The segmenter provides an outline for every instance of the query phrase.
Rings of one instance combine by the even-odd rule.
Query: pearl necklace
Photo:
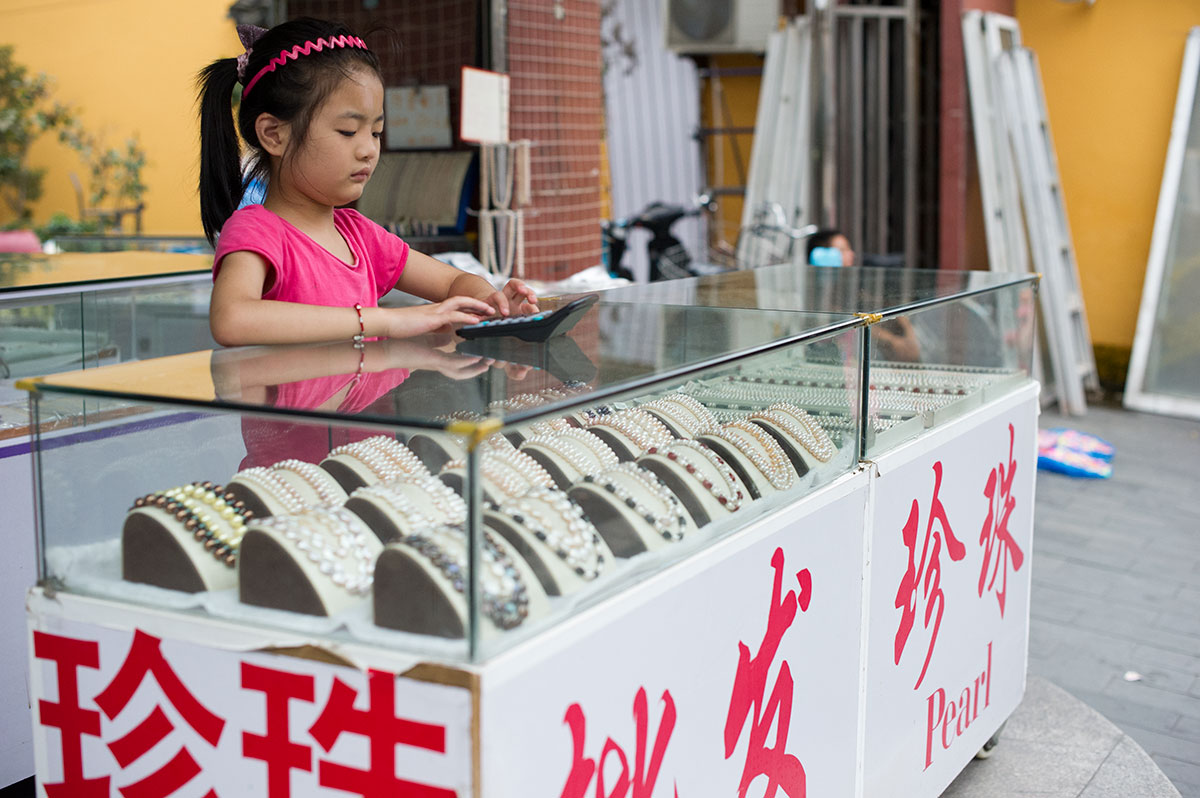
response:
[[[642,408],[656,411],[683,428],[689,438],[712,430],[719,426],[711,411],[692,396],[682,393],[676,393],[660,398],[641,406]]]
[[[643,454],[649,447],[665,445],[675,439],[664,424],[645,410],[634,408],[606,416],[589,423],[589,427],[605,427],[615,430],[628,440]]]
[[[273,470],[287,471],[295,474],[310,486],[319,498],[319,502],[324,504],[339,503],[345,498],[345,494],[329,473],[315,464],[297,459],[288,459],[277,463],[272,466]]]
[[[607,444],[593,433],[576,428],[569,428],[552,434],[535,436],[524,443],[522,449],[528,446],[540,447],[560,457],[581,474],[591,473],[616,466],[620,460]]]
[[[747,421],[738,420],[729,422],[710,435],[733,445],[738,451],[749,459],[777,490],[785,490],[791,487],[794,482],[796,473],[781,446],[762,429]]]
[[[361,441],[337,447],[330,452],[329,457],[348,456],[357,460],[369,469],[378,481],[388,481],[406,475],[431,476],[429,471],[411,450],[394,439],[386,436],[376,436]]]
[[[172,515],[220,562],[231,568],[235,565],[241,541],[244,536],[246,523],[253,518],[253,513],[244,508],[244,504],[220,485],[205,481],[153,493],[137,499],[131,509],[155,507]],[[218,526],[218,518],[222,523],[227,529]]]
[[[766,410],[750,414],[748,418],[752,420],[759,419],[769,422],[786,433],[821,462],[828,462],[836,453],[836,448],[824,429],[804,410],[787,403],[776,403]]]
[[[569,429],[576,429],[564,418],[551,419],[535,422],[527,428],[529,438],[550,434]]]
[[[432,507],[432,515],[436,518],[438,523],[455,524],[465,523],[467,516],[467,502],[439,478],[431,476],[426,478],[418,477],[406,477],[376,486],[393,494],[403,495],[420,503],[426,503]]]
[[[533,408],[547,403],[548,399],[538,394],[530,393],[523,393],[501,400],[494,400],[488,404],[488,410],[495,410],[516,411]]]
[[[596,529],[579,508],[560,491],[537,487],[531,490],[518,499],[501,502],[496,509],[527,530],[548,547],[581,578],[590,581],[600,575],[606,564],[600,549],[601,539]]]
[[[478,577],[482,595],[481,610],[497,628],[508,630],[520,625],[528,615],[529,596],[525,583],[513,560],[499,546],[490,532],[483,530],[482,561]],[[466,595],[465,579],[469,578],[466,547],[469,543],[461,529],[451,526],[439,526],[426,533],[412,534],[403,542],[429,561],[451,585],[456,592]]]
[[[284,513],[294,513],[302,511],[308,505],[303,496],[297,489],[275,470],[264,467],[252,467],[238,472],[229,483],[231,485],[236,482],[244,485],[260,496],[265,502],[268,498],[282,505]]]
[[[658,454],[683,467],[686,472],[703,486],[717,502],[730,512],[734,512],[739,509],[745,497],[737,477],[725,460],[703,444],[692,440],[679,440],[663,448],[651,448],[646,455]],[[724,490],[719,489],[717,485],[697,467],[694,459],[681,455],[682,451],[694,452],[709,463],[719,476],[724,486]]]
[[[657,476],[632,462],[624,462],[597,475],[587,474],[581,479],[585,483],[596,485],[615,497],[647,523],[667,541],[681,540],[686,530],[686,521],[681,504],[676,496],[663,485]],[[657,514],[630,492],[622,482],[630,479],[662,504],[663,511]]]
[[[543,467],[528,455],[514,448],[509,452],[498,446],[493,448],[482,450],[479,467],[481,477],[490,485],[509,497],[519,496],[534,486],[550,487],[554,486],[553,479]],[[446,463],[443,469],[443,473],[454,470],[466,470],[466,460],[453,460]]]
[[[409,530],[427,530],[435,524],[429,517],[421,512],[409,498],[394,490],[394,483],[381,483],[376,485],[360,487],[351,494],[350,499],[363,499],[377,506],[381,506],[400,517],[402,523],[398,525],[402,536]],[[443,524],[450,519],[438,519]]]
[[[378,538],[352,513],[339,506],[320,505],[310,508],[301,514],[276,516],[259,521],[255,527],[275,533],[286,540],[334,584],[354,595],[366,595],[372,587]]]

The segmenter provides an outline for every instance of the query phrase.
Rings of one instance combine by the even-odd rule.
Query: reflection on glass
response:
[[[916,306],[982,292],[988,292],[1032,281],[1033,276],[977,271],[953,271],[864,267],[838,268],[780,265],[713,275],[618,288],[605,293],[611,300],[673,304],[695,304],[707,306],[843,313],[897,312]]]
[[[930,427],[945,422],[1027,381],[1031,372],[1036,319],[1034,294],[1031,285],[1018,285],[1006,290],[977,294],[952,303],[937,304],[878,322],[869,328],[871,338],[866,445],[867,456],[890,449]]]

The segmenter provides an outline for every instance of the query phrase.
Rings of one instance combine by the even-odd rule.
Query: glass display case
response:
[[[88,433],[38,443],[36,458],[41,584],[65,591],[336,639],[351,639],[453,661],[482,660],[660,571],[856,469],[863,320],[848,315],[616,302],[598,302],[571,332],[544,343],[414,340],[209,351],[107,366],[28,381],[35,429],[44,404],[63,397],[86,398],[91,408]],[[811,413],[785,395],[749,408],[743,386],[837,368],[846,376],[841,399]]]
[[[130,253],[35,255],[0,255],[0,381],[127,360],[190,351],[214,345],[207,331],[207,313],[211,284],[211,258],[206,256],[134,252]]]
[[[610,294],[625,301],[782,310],[812,310],[856,314],[870,321],[863,414],[861,453],[865,459],[893,447],[931,427],[942,424],[989,399],[1031,379],[1036,323],[1036,275],[967,271],[870,268],[799,268],[783,265],[614,289]],[[803,386],[810,410],[827,406],[846,387],[836,369]],[[783,388],[759,388],[758,401]]]
[[[88,430],[68,438],[39,439],[36,457],[41,584],[49,588],[334,640],[354,641],[452,662],[480,662],[662,572],[853,472],[861,461],[1029,381],[1031,279],[955,276],[956,282],[906,273],[876,278],[873,270],[796,270],[786,267],[606,292],[570,333],[536,344],[510,338],[464,341],[453,337],[193,352],[28,380],[33,420],[65,397],[89,402]]]
[[[102,287],[91,284],[0,293],[0,439],[28,433],[28,402],[25,393],[14,388],[15,381],[21,378],[193,351],[215,345],[208,328],[208,307],[212,282],[207,273],[157,284],[123,281]],[[51,414],[48,404],[44,409],[43,420],[55,416],[63,425],[84,414],[86,404],[81,398],[62,398],[56,403],[57,411]]]

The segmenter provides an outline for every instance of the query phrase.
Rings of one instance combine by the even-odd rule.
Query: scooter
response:
[[[715,206],[708,195],[699,195],[691,208],[658,202],[652,203],[636,215],[602,222],[602,238],[606,251],[606,261],[609,273],[614,276],[634,280],[631,271],[622,265],[629,229],[634,228],[647,229],[652,237],[646,246],[650,268],[649,281],[656,281],[695,276],[701,272],[694,270],[691,256],[670,230],[680,218],[697,216],[704,210],[713,210]]]

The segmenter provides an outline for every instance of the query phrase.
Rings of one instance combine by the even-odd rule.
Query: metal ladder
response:
[[[1095,363],[1045,100],[1034,53],[1020,44],[1020,31],[1014,18],[988,13],[981,15],[990,93],[981,103],[994,109],[1003,124],[1002,132],[990,126],[985,133],[999,163],[991,177],[1005,178],[1004,159],[1010,157],[1015,167],[1033,264],[1043,277],[1039,296],[1056,389],[1063,409],[1076,416],[1086,413],[1086,390],[1100,387]],[[1004,258],[1023,260],[1023,247],[1014,247],[1017,223],[1007,224],[1016,214],[1012,198],[1001,184],[995,201],[1008,210],[1005,229],[1000,229],[994,219],[989,231],[989,258],[995,247]],[[971,47],[977,47],[978,28],[970,30]],[[964,41],[968,39],[968,22],[964,18]],[[991,237],[1001,237],[994,245]]]

